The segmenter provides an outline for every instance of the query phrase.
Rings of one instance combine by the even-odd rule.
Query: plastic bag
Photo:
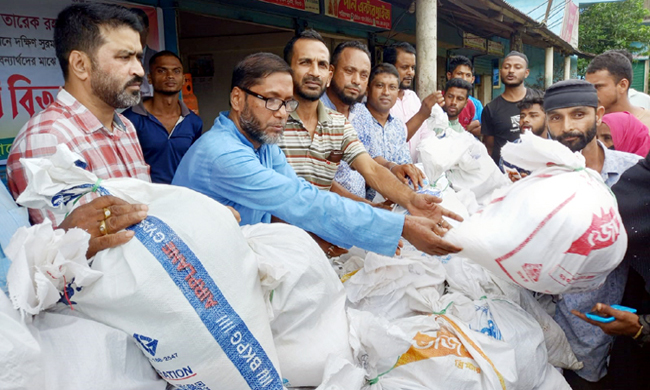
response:
[[[487,268],[498,276],[512,281],[530,290],[553,294],[593,290],[603,283],[607,275],[621,262],[627,246],[627,236],[619,215],[616,200],[598,174],[584,167],[584,159],[559,143],[524,133],[521,143],[506,145],[501,154],[532,170],[531,175],[506,188],[495,191],[491,202],[447,234],[444,239],[464,248],[459,254]]]

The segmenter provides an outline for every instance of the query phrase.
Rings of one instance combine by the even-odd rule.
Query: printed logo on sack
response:
[[[542,268],[542,264],[537,264],[525,263],[522,267],[522,268],[528,277],[534,282],[538,282],[539,280]]]
[[[571,246],[566,253],[571,253],[585,256],[589,255],[591,251],[608,247],[612,245],[617,239],[620,233],[621,224],[613,208],[610,208],[610,211],[606,214],[602,208],[599,216],[594,214],[590,225],[583,235],[573,242]]]
[[[473,359],[473,358],[466,348],[457,337],[446,329],[441,329],[431,336],[418,332],[414,338],[412,345],[407,352],[401,355],[395,367],[419,361],[437,357],[442,357],[452,355]]]
[[[279,374],[260,343],[243,320],[230,304],[195,253],[171,227],[161,220],[153,216],[149,216],[138,224],[126,229],[135,231],[135,236],[161,265],[186,299],[212,336],[252,390],[283,390]],[[194,375],[193,370],[188,366],[177,370],[165,371],[158,371],[161,376],[167,380],[185,380]]]
[[[145,336],[137,334],[134,333],[133,336],[136,341],[141,345],[144,350],[150,354],[150,355],[155,356],[158,342],[158,340]]]

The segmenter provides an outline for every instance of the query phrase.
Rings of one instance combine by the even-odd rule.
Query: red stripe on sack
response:
[[[510,252],[501,257],[500,257],[495,260],[502,269],[508,276],[511,280],[516,281],[509,273],[501,263],[503,261],[513,256],[523,249],[534,237],[545,225],[545,224],[575,197],[576,193],[572,194],[572,195],[559,205],[549,214],[545,217],[531,234],[518,246]]]

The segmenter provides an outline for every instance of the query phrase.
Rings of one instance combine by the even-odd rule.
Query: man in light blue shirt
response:
[[[276,144],[283,133],[289,113],[298,108],[293,96],[292,69],[278,56],[268,53],[257,53],[247,57],[234,68],[230,98],[231,111],[221,113],[211,130],[203,135],[191,148],[180,163],[172,184],[186,186],[209,196],[223,204],[234,207],[241,215],[242,224],[269,223],[272,215],[311,232],[337,245],[349,247],[354,245],[386,255],[394,255],[401,235],[421,250],[433,254],[456,252],[460,249],[442,240],[437,234],[443,234],[450,226],[442,219],[443,215],[458,219],[456,215],[438,206],[434,197],[413,197],[419,209],[428,210],[427,217],[401,216],[346,199],[329,192],[321,191],[297,176]]]

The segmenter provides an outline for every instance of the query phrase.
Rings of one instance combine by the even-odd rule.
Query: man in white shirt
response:
[[[406,124],[407,130],[407,140],[409,143],[410,154],[413,162],[417,162],[417,146],[420,142],[422,133],[426,130],[424,123],[431,114],[431,110],[436,103],[442,106],[444,102],[443,94],[439,91],[432,93],[421,101],[417,95],[412,89],[416,63],[416,52],[413,46],[406,42],[398,42],[386,48],[383,54],[383,62],[393,64],[397,69],[400,76],[400,89],[397,101],[390,112],[391,115],[400,119]]]

